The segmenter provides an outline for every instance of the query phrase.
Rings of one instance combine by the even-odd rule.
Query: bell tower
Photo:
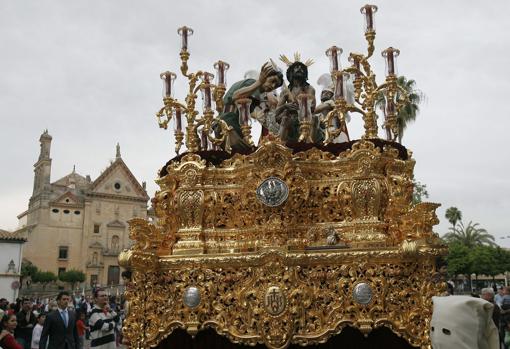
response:
[[[47,129],[41,135],[39,140],[40,142],[40,152],[38,160],[34,165],[34,184],[32,198],[33,199],[41,193],[45,191],[45,189],[49,189],[51,170],[51,164],[50,151],[52,138],[49,134]]]

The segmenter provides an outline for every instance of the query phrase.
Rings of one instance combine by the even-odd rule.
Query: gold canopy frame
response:
[[[284,348],[293,343],[309,345],[325,342],[348,325],[366,334],[379,326],[386,326],[414,346],[429,348],[429,326],[432,309],[432,296],[445,292],[446,284],[435,260],[447,251],[431,227],[439,222],[434,211],[440,204],[426,203],[412,204],[414,162],[409,151],[396,143],[379,140],[362,140],[350,143],[350,149],[337,152],[317,148],[301,151],[289,148],[277,138],[267,137],[254,153],[245,156],[239,154],[215,164],[197,154],[189,153],[168,164],[157,181],[160,187],[153,200],[157,223],[135,218],[130,221],[130,237],[136,244],[120,256],[121,265],[133,269],[133,278],[126,295],[131,308],[124,324],[124,334],[130,346],[136,348],[154,347],[177,328],[185,329],[192,335],[205,328],[212,328],[234,342],[248,344],[264,343],[268,348]],[[277,206],[268,206],[256,196],[260,186],[268,178],[280,179],[288,189],[286,201]]]

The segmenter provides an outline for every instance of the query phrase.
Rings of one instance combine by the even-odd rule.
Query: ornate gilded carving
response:
[[[145,275],[156,286],[146,290],[148,298],[145,320],[148,328],[145,346],[156,345],[161,339],[161,333],[169,333],[175,326],[187,328],[192,332],[207,327],[214,328],[234,341],[249,344],[264,343],[270,348],[282,348],[290,343],[313,344],[323,342],[346,326],[353,326],[366,333],[379,326],[387,326],[416,346],[422,346],[426,343],[431,309],[430,296],[443,292],[445,285],[442,279],[435,280],[431,277],[435,270],[433,253],[420,260],[403,258],[396,249],[391,250],[316,252],[310,254],[273,252],[243,256],[170,258],[163,258],[161,267],[164,272],[150,272]],[[181,298],[190,283],[201,289],[201,303],[195,308],[186,307]],[[143,334],[130,332],[130,336],[140,336]],[[126,321],[131,323],[136,315]]]
[[[125,335],[131,346],[145,348],[156,345],[176,328],[183,328],[193,335],[205,328],[213,328],[233,341],[248,344],[264,343],[268,348],[284,348],[292,343],[310,345],[324,342],[348,325],[367,333],[378,326],[387,326],[414,346],[427,347],[432,296],[443,292],[446,285],[435,265],[435,258],[445,253],[445,248],[431,228],[438,222],[434,213],[438,204],[424,203],[413,206],[411,201],[414,160],[388,143],[381,147],[366,139],[352,144],[351,149],[336,154],[315,148],[295,154],[277,139],[266,138],[257,151],[249,155],[236,155],[214,166],[195,154],[188,154],[166,166],[166,174],[157,180],[161,188],[153,202],[158,219],[155,225],[139,219],[130,220],[131,238],[135,241],[129,261],[134,271],[133,285],[129,295],[132,310],[125,321]],[[288,186],[288,198],[278,206],[267,206],[257,199],[257,187],[270,176],[281,179]]]
[[[374,221],[378,221],[381,208],[381,188],[379,182],[374,178],[369,179],[363,179],[352,182],[352,195],[355,218],[362,220]]]

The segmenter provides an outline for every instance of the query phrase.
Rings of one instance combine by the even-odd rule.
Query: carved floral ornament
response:
[[[437,221],[435,210],[439,204],[425,203],[411,205],[413,160],[389,145],[377,145],[369,140],[352,144],[351,149],[336,154],[315,148],[295,154],[277,140],[268,138],[253,154],[233,157],[214,165],[192,153],[166,166],[168,173],[157,180],[161,188],[156,194],[153,203],[158,219],[156,225],[141,219],[130,220],[130,236],[136,243],[129,253],[122,253],[123,264],[134,270],[133,288],[127,293],[132,310],[125,321],[125,335],[133,347],[155,346],[176,328],[184,328],[192,335],[209,326],[232,341],[248,344],[263,343],[270,348],[284,348],[292,343],[306,345],[322,343],[348,325],[368,334],[375,327],[386,326],[415,346],[428,346],[428,325],[431,314],[431,297],[445,291],[446,284],[435,268],[435,259],[445,254],[445,248],[432,230]],[[267,178],[278,178],[288,187],[288,198],[278,206],[269,206],[257,200],[257,189]]]

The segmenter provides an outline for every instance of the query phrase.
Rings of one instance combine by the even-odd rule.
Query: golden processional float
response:
[[[344,332],[356,329],[363,339],[383,327],[409,347],[429,348],[429,326],[432,310],[431,296],[446,292],[446,283],[436,261],[447,251],[431,228],[438,223],[435,203],[412,203],[414,159],[411,152],[396,141],[399,130],[396,117],[408,100],[408,94],[396,84],[395,59],[399,51],[391,47],[383,51],[387,69],[385,82],[378,85],[369,61],[374,51],[374,6],[366,5],[361,10],[365,18],[368,54],[350,53],[348,68],[340,69],[341,49],[334,46],[327,50],[331,65],[332,97],[329,111],[318,116],[325,137],[320,141],[313,140],[314,97],[284,84],[277,106],[292,103],[287,109],[295,112],[299,139],[295,141],[282,139],[275,128],[255,146],[251,134],[251,118],[270,117],[275,107],[255,111],[250,104],[254,99],[245,96],[234,101],[240,129],[240,142],[249,146],[243,151],[235,151],[229,136],[235,130],[224,119],[227,63],[219,61],[215,64],[216,78],[206,71],[188,72],[190,27],[181,27],[178,32],[182,38],[180,71],[189,81],[189,90],[183,103],[173,97],[175,73],[161,73],[164,85],[164,105],[157,115],[160,127],[166,128],[173,118],[177,153],[184,143],[188,151],[170,160],[160,171],[157,182],[160,187],[152,201],[157,220],[153,223],[143,219],[130,220],[130,236],[135,245],[120,255],[120,264],[133,271],[127,294],[130,310],[124,325],[124,335],[131,348],[168,347],[187,347],[171,343],[177,333],[186,336],[189,344],[203,332],[212,332],[233,347],[255,346],[271,348],[314,345],[330,341]],[[358,114],[364,119],[364,133],[359,141],[335,142],[339,133],[346,132],[345,117]],[[386,140],[378,137],[377,102],[383,100],[381,121]],[[349,80],[353,88],[353,100],[346,98]],[[204,111],[197,110],[196,102],[201,92]],[[260,74],[277,69],[273,60]],[[284,94],[298,98],[281,102]],[[283,55],[283,62],[293,63]]]

